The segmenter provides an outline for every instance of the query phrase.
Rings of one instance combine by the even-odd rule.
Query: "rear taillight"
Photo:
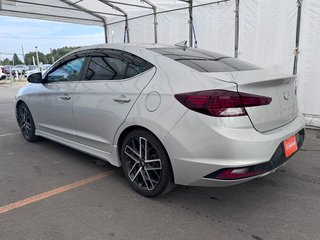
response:
[[[245,107],[253,107],[271,104],[272,98],[268,97],[239,92],[224,90],[208,90],[206,91],[193,92],[177,94],[176,93],[175,97],[178,101],[188,108],[194,111],[208,115],[218,117],[228,117],[243,116],[247,114]]]
[[[2,74],[3,73],[5,73],[5,71],[4,67],[1,67]]]

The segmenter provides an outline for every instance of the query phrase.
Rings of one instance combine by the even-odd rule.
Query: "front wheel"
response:
[[[26,104],[22,102],[18,106],[16,115],[18,124],[21,130],[22,134],[27,141],[32,142],[36,141],[40,138],[39,137],[35,135],[35,127],[33,119],[30,111]]]
[[[172,190],[174,186],[172,169],[169,158],[164,148],[159,140],[152,134],[144,130],[139,129],[131,132],[126,136],[121,147],[120,157],[121,159],[123,171],[131,186],[139,193],[147,197],[154,197]]]

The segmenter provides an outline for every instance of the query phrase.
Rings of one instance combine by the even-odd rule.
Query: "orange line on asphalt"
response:
[[[19,201],[0,207],[0,214],[3,213],[19,208],[32,203],[37,202],[42,200],[53,196],[73,189],[81,186],[98,180],[110,175],[114,173],[114,171],[108,171],[103,173],[75,182],[74,183],[59,187],[46,192],[41,193]]]

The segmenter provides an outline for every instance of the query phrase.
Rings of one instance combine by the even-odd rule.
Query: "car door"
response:
[[[85,60],[85,56],[81,56],[77,55],[64,60],[50,71],[45,77],[42,92],[33,98],[37,101],[32,105],[36,106],[33,111],[36,111],[37,121],[37,130],[41,131],[71,140],[76,140],[76,132],[73,118],[72,109],[73,95],[75,87],[79,81],[79,79]]]
[[[95,50],[90,53],[87,65],[83,78],[76,87],[74,94],[73,111],[76,127],[77,135],[81,143],[103,151],[108,153],[112,152],[112,145],[114,136],[117,130],[124,121],[127,115],[141,92],[150,81],[156,71],[152,64],[132,54],[118,50]]]

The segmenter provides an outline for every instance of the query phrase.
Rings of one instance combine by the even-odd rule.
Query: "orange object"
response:
[[[292,154],[298,150],[297,142],[296,140],[296,136],[294,136],[296,135],[292,136],[285,140],[284,140],[283,144],[284,143],[285,156],[288,157],[292,155]]]
[[[3,206],[0,207],[0,214],[19,208],[32,203],[40,201],[53,196],[73,189],[87,184],[101,179],[105,177],[114,173],[114,171],[110,170],[111,171],[104,172],[85,179],[79,180],[81,181],[76,182],[60,187],[53,189],[49,191],[45,192],[39,194],[7,205]]]

